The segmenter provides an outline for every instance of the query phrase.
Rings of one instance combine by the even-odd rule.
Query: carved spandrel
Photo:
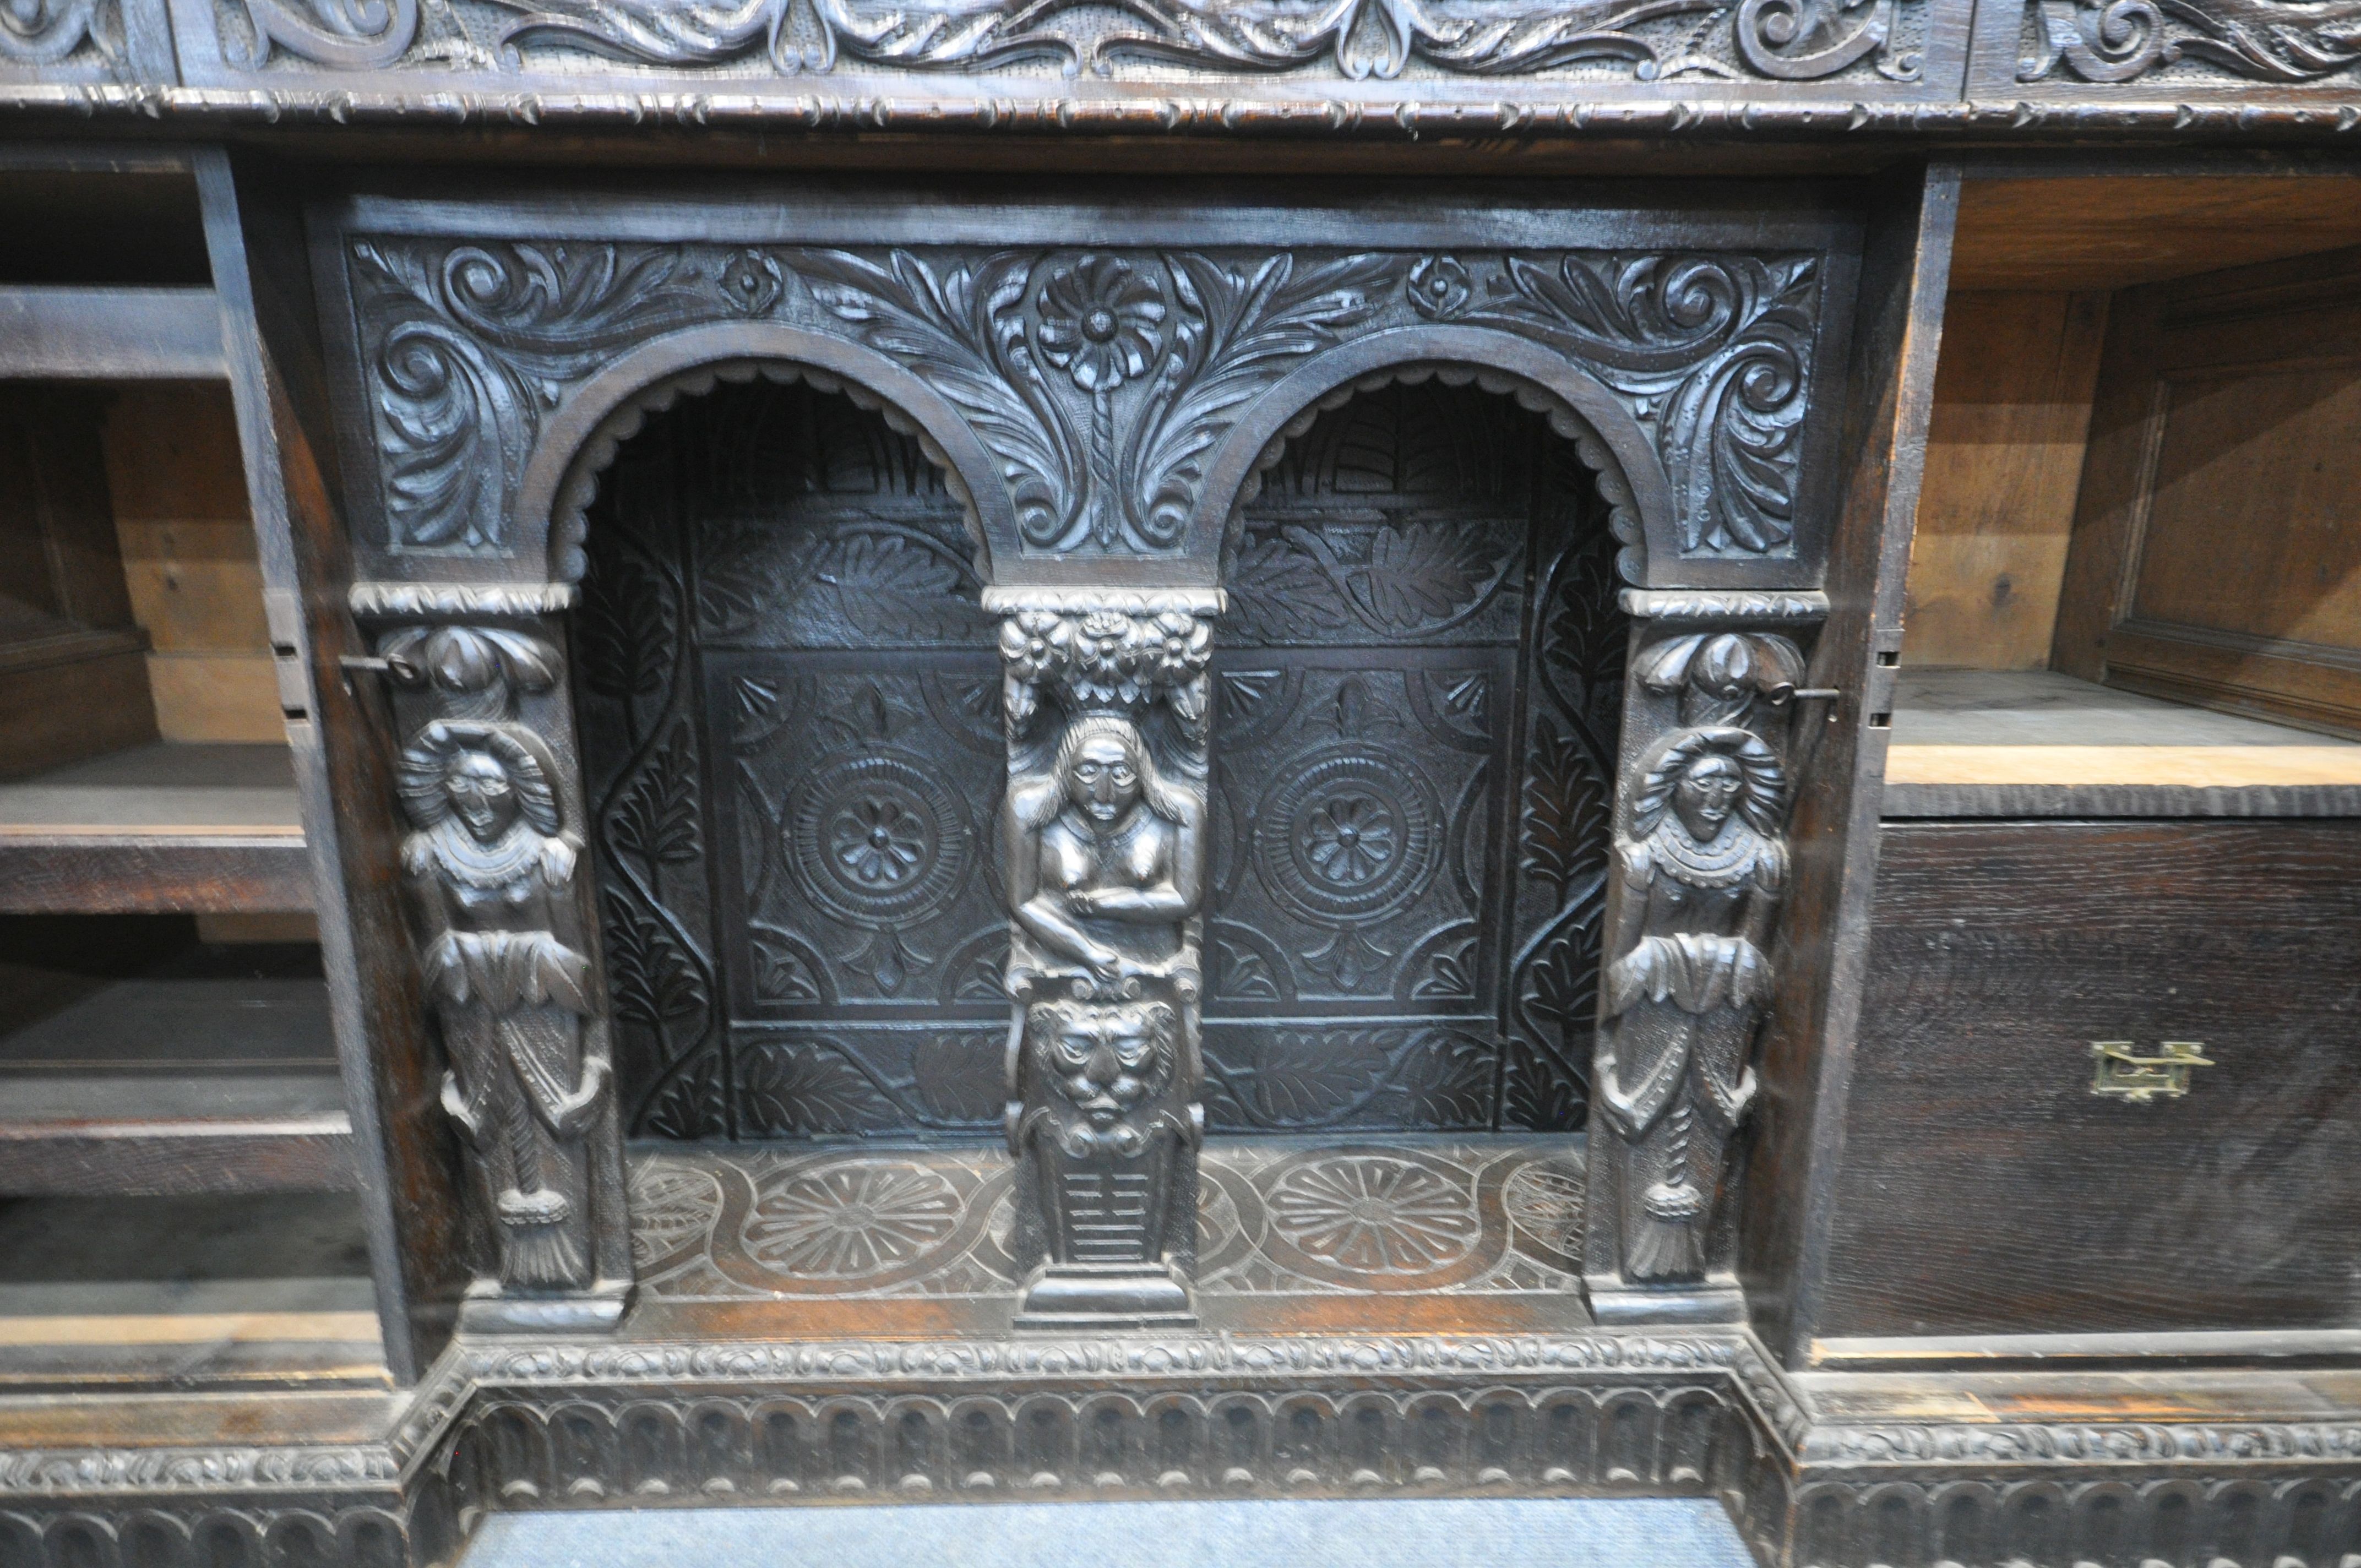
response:
[[[1645,1316],[1648,1289],[1679,1293],[1704,1288],[1727,1261],[1716,1255],[1717,1219],[1730,1180],[1730,1145],[1756,1099],[1752,1057],[1777,990],[1770,952],[1788,879],[1787,815],[1794,796],[1787,751],[1804,655],[1787,635],[1751,630],[1679,630],[1642,644],[1632,663],[1632,686],[1646,705],[1626,740],[1638,748],[1623,772],[1605,938],[1594,1090],[1609,1138],[1593,1143],[1598,1182],[1589,1247],[1592,1300],[1606,1315]]]
[[[479,1329],[611,1325],[629,1290],[628,1233],[596,951],[586,920],[577,783],[566,773],[565,729],[555,746],[530,719],[525,705],[563,701],[564,660],[555,641],[530,610],[489,590],[473,597],[479,607],[513,611],[507,624],[427,622],[396,626],[376,639],[409,737],[395,761],[394,783],[410,829],[399,850],[425,990],[445,1052],[440,1097],[485,1202],[493,1245],[491,1275],[470,1292],[467,1321]],[[383,613],[378,596],[364,596],[366,612]]]
[[[1018,1164],[1015,1257],[1028,1273],[1019,1326],[1182,1321],[1191,1317],[1202,1077],[1202,912],[1205,896],[1211,633],[1202,615],[1219,607],[1214,594],[1025,598],[996,592],[986,602],[1004,615],[1000,638],[1009,776],[1002,827],[1010,922],[1007,1138]]]
[[[376,440],[387,553],[508,557],[533,543],[513,537],[525,470],[551,411],[607,364],[659,335],[708,324],[772,323],[871,349],[917,373],[990,455],[991,471],[963,476],[974,494],[1003,493],[1014,536],[986,542],[1009,556],[1157,556],[1210,547],[1194,537],[1212,456],[1263,392],[1331,352],[1392,327],[1479,328],[1546,347],[1598,381],[1622,404],[1655,487],[1670,486],[1665,547],[1701,560],[1775,562],[1799,554],[1797,506],[1828,271],[1817,251],[1171,251],[917,247],[854,251],[792,246],[485,242],[361,236],[346,250]],[[550,521],[555,574],[578,571],[579,500],[561,498]],[[1603,477],[1617,536],[1637,550],[1642,525],[1620,472]],[[1594,440],[1595,468],[1617,464]]]

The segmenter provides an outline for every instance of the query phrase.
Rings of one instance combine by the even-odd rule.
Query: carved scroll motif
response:
[[[92,38],[98,13],[98,0],[17,0],[16,4],[0,5],[0,61],[24,65],[50,65],[65,60]]]
[[[2017,68],[2019,82],[2043,81],[2063,65],[2073,77],[2097,83],[2127,82],[2162,67],[2194,61],[2232,77],[2285,84],[2316,82],[2347,71],[2361,60],[2361,2],[2344,0],[2032,0],[2026,17],[2031,48]]]
[[[581,839],[571,784],[549,741],[520,718],[520,701],[558,691],[564,664],[556,643],[535,629],[438,623],[398,627],[377,641],[405,708],[424,713],[396,760],[395,782],[410,829],[400,853],[426,986],[446,1058],[440,1096],[490,1211],[497,1277],[471,1291],[472,1323],[487,1327],[611,1321],[628,1288],[620,1161],[598,980],[581,908]],[[603,1303],[582,1316],[512,1308],[520,1299],[588,1298]]]
[[[1018,1164],[1016,1257],[1030,1273],[1018,1326],[1190,1321],[1199,1148],[1202,1140],[1201,1015],[1208,784],[1212,593],[1029,596],[1011,591],[987,594],[987,608],[998,611],[1010,776],[1004,825],[1012,930],[1006,984],[1014,1007],[1007,1055],[1007,1137]]]
[[[1623,1280],[1648,1286],[1705,1279],[1715,1212],[1724,1188],[1730,1143],[1756,1096],[1750,1058],[1773,993],[1770,939],[1789,878],[1786,821],[1791,792],[1784,752],[1786,707],[1804,672],[1801,652],[1785,636],[1722,630],[1671,637],[1644,649],[1634,673],[1639,689],[1675,707],[1676,717],[1626,771],[1609,904],[1594,1097],[1620,1146],[1613,1248]]]

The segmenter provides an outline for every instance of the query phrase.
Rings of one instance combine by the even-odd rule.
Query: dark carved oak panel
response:
[[[619,1068],[631,1134],[676,1138],[989,1131],[1000,1117],[1007,942],[998,823],[1004,776],[1000,673],[957,504],[914,444],[840,398],[766,383],[725,387],[659,416],[622,451],[593,516],[579,645],[583,731]],[[1614,543],[1578,457],[1536,417],[1472,388],[1395,387],[1353,399],[1300,438],[1249,511],[1217,664],[1208,1004],[1209,1118],[1216,1128],[1571,1128],[1582,1121],[1625,630],[1612,606]]]
[[[870,1133],[917,1127],[982,1131],[999,1115],[997,1049],[1007,1010],[997,980],[1007,940],[991,836],[1001,782],[998,674],[959,510],[913,442],[838,397],[763,384],[722,389],[654,422],[618,464],[590,531],[592,565],[581,621],[582,718],[592,794],[606,943],[630,1132],[668,1137]]]
[[[1584,1115],[1611,773],[1620,707],[1624,625],[1613,608],[1613,543],[1597,516],[1588,475],[1538,419],[1470,388],[1393,387],[1358,397],[1316,422],[1267,480],[1227,579],[1234,601],[1218,659],[1208,1113],[1217,1125],[1573,1128]]]

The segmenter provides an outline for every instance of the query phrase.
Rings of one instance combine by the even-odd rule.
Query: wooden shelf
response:
[[[147,974],[93,981],[69,999],[0,1037],[0,1193],[12,1195],[236,1193],[342,1190],[352,1187],[351,1130],[334,1059],[324,982],[280,964],[239,974],[237,948],[205,949]]]
[[[226,376],[217,297],[210,287],[0,285],[0,378],[120,380],[148,379],[217,379]]]
[[[2252,718],[2193,708],[2107,688],[2056,672],[1904,671],[1899,683],[1882,813],[1887,817],[2361,817],[2361,746]]]
[[[156,743],[84,761],[0,786],[0,913],[197,913],[307,911],[313,905],[312,880],[288,755],[283,746]]]

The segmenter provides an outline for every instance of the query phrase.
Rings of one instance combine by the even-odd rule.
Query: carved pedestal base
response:
[[[1192,1327],[1197,1321],[1191,1292],[1176,1270],[1158,1264],[1051,1264],[1039,1270],[1027,1288],[1013,1326],[1019,1330],[1072,1331],[1096,1328]]]
[[[1734,1277],[1717,1274],[1698,1282],[1677,1285],[1638,1286],[1614,1275],[1592,1275],[1585,1278],[1586,1299],[1594,1320],[1602,1324],[1739,1324],[1746,1321],[1745,1302]]]
[[[587,1289],[558,1295],[537,1296],[505,1292],[498,1280],[479,1278],[469,1289],[459,1309],[457,1325],[462,1332],[488,1333],[606,1333],[619,1326],[631,1302],[634,1288],[630,1280],[599,1280]]]

